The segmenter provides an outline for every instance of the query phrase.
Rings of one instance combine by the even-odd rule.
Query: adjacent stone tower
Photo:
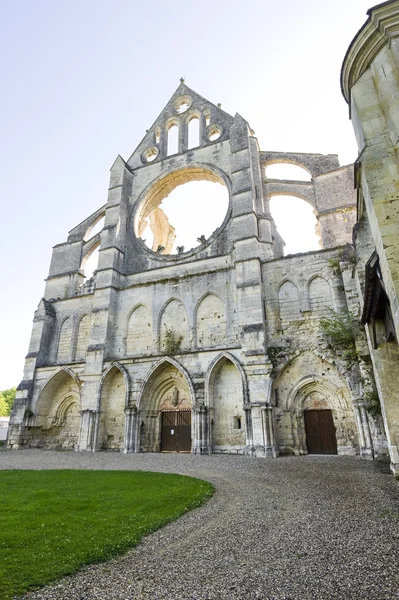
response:
[[[370,353],[388,441],[392,470],[399,475],[399,350],[398,346],[399,324],[399,163],[398,155],[399,119],[399,1],[382,3],[368,11],[368,19],[351,43],[342,66],[341,83],[343,94],[350,107],[350,114],[359,149],[359,156],[355,166],[357,194],[357,220],[355,232],[357,288],[362,300],[362,320],[365,325]]]

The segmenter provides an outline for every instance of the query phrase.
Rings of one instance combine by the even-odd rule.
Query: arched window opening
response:
[[[226,319],[224,305],[222,301],[215,295],[209,293],[200,303],[197,310],[197,346],[202,347],[210,347],[219,345],[225,343],[226,339]]]
[[[204,113],[205,119],[205,124],[207,128],[210,124],[210,115],[209,111],[205,111]]]
[[[194,117],[189,121],[188,126],[188,148],[192,148],[196,147],[200,145],[199,128],[199,119],[196,117]]]
[[[89,279],[92,277],[98,266],[99,256],[99,252],[100,244],[97,244],[84,258],[82,262],[81,269],[84,273],[85,279]]]
[[[179,153],[179,128],[178,126],[174,124],[169,128],[168,133],[167,150],[167,154],[168,156]]]
[[[94,224],[90,225],[84,237],[84,241],[87,241],[93,237],[97,234],[101,232],[104,227],[105,218],[105,214],[101,216],[99,220],[94,222]]]
[[[158,144],[160,143],[161,133],[160,129],[158,126],[155,130],[155,143]]]
[[[311,281],[309,285],[309,298],[311,311],[316,316],[329,316],[330,312],[333,307],[333,302],[330,285],[325,279],[319,276],[315,276]]]
[[[316,250],[322,247],[320,238],[317,234],[318,229],[317,227],[318,223],[312,207],[305,201],[296,197],[281,195],[271,196],[270,209],[278,231],[282,237],[285,243],[285,248],[284,255],[286,255]]]
[[[158,251],[164,254],[178,254],[189,250],[204,243],[223,221],[227,212],[229,203],[229,196],[227,187],[214,177],[212,181],[203,179],[191,181],[174,187],[167,197],[162,199],[154,209],[147,215],[141,217],[139,228],[139,235],[154,252]]]
[[[138,354],[147,352],[153,347],[152,324],[152,317],[150,311],[143,305],[136,307],[130,316],[128,322],[126,344],[128,354]]]
[[[311,181],[311,177],[310,173],[300,166],[288,163],[278,163],[274,164],[271,164],[266,167],[266,178],[269,179],[291,180],[300,181]]]
[[[297,286],[292,281],[285,281],[280,287],[278,293],[279,308],[281,321],[294,321],[301,318],[299,295]]]
[[[184,306],[180,301],[173,299],[165,307],[161,316],[160,327],[160,342],[161,350],[169,355],[172,351],[172,346],[174,352],[176,352],[183,348],[187,347],[188,341],[188,320],[186,310]]]

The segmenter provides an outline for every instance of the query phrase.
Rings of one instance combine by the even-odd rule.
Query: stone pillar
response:
[[[358,428],[359,441],[360,453],[361,458],[370,459],[374,459],[374,453],[373,449],[368,417],[364,402],[360,399],[355,402],[354,406],[357,426]]]
[[[274,417],[274,413],[273,408],[270,404],[266,404],[266,405],[262,411],[264,421],[264,425],[266,434],[266,456],[270,456],[274,458],[277,456],[275,440]]]
[[[201,404],[193,409],[193,426],[194,436],[192,449],[192,453],[197,454],[210,454],[211,452],[209,433],[210,430],[209,425],[209,411],[205,405]]]
[[[258,457],[276,457],[276,451],[274,435],[273,413],[272,406],[266,403],[252,403],[251,407],[253,445],[253,454]]]
[[[374,459],[374,454],[372,441],[369,423],[368,415],[364,403],[360,407],[361,417],[366,447],[363,453],[361,453],[362,458]]]
[[[81,412],[81,421],[79,437],[79,441],[76,450],[79,451],[90,451],[94,452],[97,448],[96,447],[97,435],[99,416],[99,412],[94,410],[87,409],[82,411]]]
[[[133,453],[138,452],[137,445],[137,426],[138,418],[137,420],[138,413],[137,409],[134,405],[134,407],[129,407],[125,409],[125,422],[124,445],[123,453]]]
[[[255,449],[254,447],[253,436],[252,418],[251,405],[246,403],[244,406],[245,417],[246,431],[246,446],[245,453],[251,455],[254,453]]]
[[[361,417],[360,409],[359,405],[355,404],[354,407],[355,414],[358,431],[359,442],[360,452],[365,446],[365,441],[363,429],[363,425]]]

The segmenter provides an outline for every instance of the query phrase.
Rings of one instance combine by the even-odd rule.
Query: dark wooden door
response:
[[[308,410],[304,412],[307,447],[309,454],[337,454],[337,446],[335,429],[331,410]]]
[[[162,411],[161,434],[161,451],[178,452],[187,452],[191,451],[191,410],[186,410],[182,411]]]

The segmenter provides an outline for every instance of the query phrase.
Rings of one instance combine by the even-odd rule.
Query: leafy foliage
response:
[[[172,328],[166,327],[165,330],[164,344],[165,348],[165,352],[169,355],[173,355],[179,353],[181,347],[181,343],[184,337],[180,336],[177,336],[175,331]]]
[[[213,494],[213,486],[207,482],[186,476],[147,472],[58,470],[54,471],[6,471],[1,472],[0,503],[0,529],[1,533],[0,554],[0,599],[9,600],[33,588],[44,585],[65,575],[75,572],[84,565],[101,562],[124,552],[139,542],[142,537],[173,521],[186,512],[200,505]]]
[[[16,392],[16,388],[15,387],[1,391],[0,392],[0,416],[9,416],[15,399]]]
[[[361,331],[360,325],[357,319],[350,313],[346,309],[338,311],[331,310],[331,317],[320,319],[320,326],[328,342],[330,348],[341,355],[344,359],[352,362],[356,361],[357,357],[355,342],[356,337]]]
[[[335,274],[339,274],[340,272],[340,264],[339,260],[335,258],[327,259],[330,266],[333,270]]]
[[[0,392],[0,417],[8,416],[9,414],[9,408],[4,398]]]

